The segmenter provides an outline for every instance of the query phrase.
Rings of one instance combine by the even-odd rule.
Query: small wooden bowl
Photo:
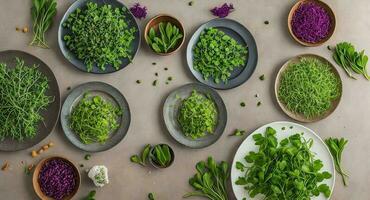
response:
[[[336,24],[336,18],[334,13],[332,9],[325,3],[319,0],[299,0],[291,9],[288,16],[288,27],[290,34],[293,38],[293,39],[299,43],[304,46],[313,47],[322,45],[324,43],[329,40],[332,36],[335,30]],[[309,2],[315,3],[319,5],[327,11],[329,15],[331,22],[330,21],[331,25],[329,32],[329,33],[326,38],[316,43],[309,43],[302,40],[296,37],[293,31],[292,26],[293,15],[294,15],[296,11],[300,6],[301,5],[307,3],[311,3]]]
[[[175,155],[173,149],[167,144],[158,144],[152,147],[151,148],[149,154],[149,161],[151,165],[155,168],[160,169],[168,168],[169,167],[173,164],[175,157]],[[157,164],[152,158],[153,155],[154,157],[154,151],[153,153],[155,146],[159,146],[160,145],[167,145],[169,148],[171,156],[171,160],[169,164],[167,165],[169,166],[164,167]]]
[[[181,22],[177,19],[176,18],[169,15],[161,14],[160,14],[149,20],[149,21],[146,25],[144,32],[144,38],[146,43],[152,51],[159,55],[164,56],[170,55],[178,51],[183,44],[185,40],[185,30]],[[173,49],[166,53],[159,53],[154,51],[150,46],[147,41],[148,35],[151,28],[155,28],[154,29],[157,33],[159,24],[160,23],[163,22],[169,22],[174,25],[178,27],[183,36],[180,43],[179,41],[178,43]]]
[[[47,162],[55,159],[59,159],[64,161],[70,164],[73,168],[76,175],[76,183],[77,183],[73,192],[69,195],[63,198],[63,200],[70,200],[76,194],[78,190],[80,185],[81,179],[78,168],[69,160],[63,157],[57,156],[53,156],[55,157],[44,158],[46,159],[41,160],[35,168],[34,170],[33,177],[32,182],[33,180],[33,187],[35,192],[41,200],[54,200],[53,198],[46,196],[42,191],[39,182],[39,175],[41,170],[45,163],[47,163]]]
[[[293,119],[297,120],[298,121],[306,123],[319,121],[329,116],[337,107],[341,99],[342,93],[342,81],[339,74],[337,70],[332,63],[331,63],[326,59],[323,57],[313,54],[303,54],[292,58],[285,63],[281,68],[279,71],[275,80],[275,96],[278,103],[283,112]],[[331,106],[326,112],[321,115],[314,118],[307,118],[303,115],[299,113],[295,113],[289,110],[285,105],[285,104],[280,101],[278,96],[278,92],[280,85],[280,81],[283,73],[291,63],[295,63],[299,62],[302,57],[310,57],[315,58],[323,62],[328,63],[328,64],[331,69],[331,70],[339,80],[340,82],[340,96],[336,99],[331,102]]]

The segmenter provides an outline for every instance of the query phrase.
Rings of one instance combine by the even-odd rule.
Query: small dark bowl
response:
[[[332,9],[325,3],[319,0],[299,0],[291,9],[288,16],[288,26],[289,32],[293,39],[302,45],[305,46],[311,47],[320,46],[331,38],[335,30],[336,24],[336,18],[334,13]],[[326,10],[329,15],[330,19],[331,27],[329,31],[329,33],[326,37],[326,38],[316,43],[309,43],[302,40],[296,37],[293,31],[292,27],[292,23],[293,17],[296,11],[301,5],[306,3],[310,3],[310,2],[318,4],[320,6]]]
[[[77,56],[72,53],[67,47],[63,38],[69,31],[63,27],[63,23],[66,21],[70,14],[74,12],[78,8],[82,10],[85,8],[87,3],[90,2],[97,3],[99,6],[103,5],[108,4],[112,6],[112,8],[126,8],[128,12],[125,12],[125,17],[127,21],[129,27],[133,27],[137,30],[134,34],[135,38],[131,43],[130,49],[132,58],[132,61],[137,53],[140,43],[140,30],[136,21],[134,17],[125,5],[121,2],[117,0],[111,0],[107,1],[101,0],[77,0],[68,8],[60,22],[58,32],[58,41],[59,47],[61,51],[65,58],[77,68],[82,71],[87,72],[87,68],[83,61],[77,58]],[[121,58],[122,63],[117,71],[112,65],[107,65],[104,71],[95,65],[94,64],[92,69],[89,73],[99,74],[103,74],[112,73],[120,70],[124,68],[132,62],[127,58]]]
[[[175,158],[175,155],[173,149],[167,144],[158,144],[156,145],[151,147],[149,154],[149,163],[154,167],[158,169],[162,169],[170,167],[173,163]],[[169,148],[171,155],[171,159],[170,163],[166,166],[164,167],[156,163],[156,161],[151,158],[154,156],[154,148],[160,145],[167,145]]]
[[[39,175],[42,168],[47,162],[53,160],[58,159],[62,160],[66,162],[72,166],[76,176],[76,181],[77,185],[75,187],[73,192],[69,195],[63,198],[63,200],[69,200],[73,198],[73,197],[77,192],[79,188],[81,183],[81,179],[79,171],[77,167],[71,161],[66,158],[58,156],[54,156],[52,157],[46,158],[40,161],[37,165],[34,170],[32,182],[33,182],[33,187],[35,192],[40,199],[45,200],[54,200],[54,199],[48,196],[47,196],[42,192],[41,187],[39,183]]]
[[[151,28],[155,28],[154,29],[157,33],[158,29],[159,23],[164,22],[169,22],[177,27],[183,35],[183,36],[180,43],[179,41],[178,43],[173,49],[166,53],[163,53],[155,52],[150,46],[147,42],[146,43],[153,52],[159,55],[164,56],[170,55],[174,53],[180,49],[183,44],[185,40],[185,30],[181,22],[177,19],[176,18],[169,15],[161,14],[160,14],[149,20],[149,21],[146,25],[144,32],[144,38],[146,42],[147,41],[148,35]]]

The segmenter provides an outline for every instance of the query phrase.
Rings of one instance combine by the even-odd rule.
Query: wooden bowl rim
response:
[[[325,58],[321,56],[314,54],[306,53],[308,54],[301,54],[291,58],[286,62],[284,63],[278,72],[276,76],[274,87],[274,91],[276,100],[279,106],[285,114],[289,116],[291,118],[300,122],[309,123],[318,121],[326,118],[334,112],[338,106],[342,97],[343,89],[343,87],[342,80],[338,71],[332,63],[330,62]],[[340,82],[340,93],[339,97],[331,102],[331,107],[325,112],[321,115],[313,118],[307,118],[305,117],[301,114],[290,111],[279,99],[278,95],[278,91],[280,84],[281,77],[283,73],[287,68],[290,64],[295,62],[304,57],[312,57],[324,62],[328,63],[329,66],[331,70],[339,80]]]
[[[159,55],[164,56],[170,55],[178,51],[182,46],[185,41],[185,29],[181,21],[171,15],[165,14],[158,14],[149,20],[146,25],[144,31],[144,38],[145,42],[151,50],[155,53]],[[152,26],[151,25],[156,19],[163,18],[161,17],[166,17],[172,19],[172,20],[177,22],[180,26],[181,27],[178,27],[183,34],[183,36],[181,42],[176,49],[173,49],[172,51],[165,53],[159,53],[154,51],[147,42],[147,34]],[[165,21],[160,21],[163,22]]]
[[[288,20],[288,29],[291,36],[295,41],[304,46],[310,47],[314,47],[319,46],[323,44],[329,40],[333,35],[335,31],[336,27],[336,18],[335,14],[330,6],[326,3],[320,0],[298,0],[292,7],[289,12],[287,22]],[[331,20],[332,26],[326,38],[316,43],[310,43],[303,41],[296,37],[294,33],[293,32],[291,23],[295,12],[301,4],[306,3],[308,2],[313,2],[318,4],[322,7],[327,11],[329,15]]]
[[[38,197],[43,200],[53,200],[53,198],[51,198],[45,195],[42,191],[40,185],[38,181],[38,177],[41,169],[44,165],[47,162],[54,159],[60,159],[65,161],[71,164],[77,175],[76,180],[77,178],[77,185],[75,186],[75,190],[68,196],[64,197],[63,200],[68,200],[73,198],[77,192],[79,188],[81,183],[81,179],[80,174],[78,169],[72,161],[62,156],[50,156],[52,157],[45,158],[40,161],[39,162],[36,166],[33,173],[32,181],[34,190]]]

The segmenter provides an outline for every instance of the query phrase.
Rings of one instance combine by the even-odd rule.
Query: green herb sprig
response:
[[[126,8],[112,8],[112,6],[106,4],[101,6],[90,1],[83,10],[79,9],[70,14],[63,25],[69,32],[62,37],[67,47],[75,56],[86,64],[87,71],[91,71],[95,64],[100,70],[104,71],[108,65],[112,65],[117,70],[119,69],[123,58],[132,59],[132,54],[131,45],[135,37],[134,33],[138,31],[135,27],[130,28],[128,24],[129,23],[125,16],[128,11]]]
[[[191,95],[182,101],[179,109],[178,120],[181,129],[185,136],[195,139],[206,136],[208,134],[212,134],[216,125],[217,121],[217,110],[215,104],[212,99],[208,96],[204,96],[200,94],[194,90]]]
[[[155,194],[153,193],[149,193],[148,195],[148,199],[151,200],[155,200]]]
[[[153,161],[161,167],[168,167],[172,161],[172,155],[169,146],[165,144],[155,145],[153,151],[150,157],[152,160]]]
[[[207,28],[201,33],[198,41],[193,49],[193,55],[194,69],[200,72],[205,80],[208,80],[209,78],[213,79],[216,84],[221,82],[227,83],[230,76],[234,69],[244,66],[246,63],[248,51],[247,47],[238,44],[236,40],[232,38],[223,32],[215,28]]]
[[[313,144],[313,139],[306,140],[301,134],[295,134],[278,142],[276,136],[276,132],[273,128],[268,127],[264,134],[256,134],[252,136],[258,148],[257,152],[250,151],[243,160],[236,163],[236,169],[246,173],[244,176],[238,178],[235,184],[243,186],[247,190],[250,197],[252,198],[259,194],[265,195],[263,199],[268,200],[284,199],[305,200],[309,199],[313,196],[317,196],[323,193],[325,197],[329,197],[331,193],[329,186],[321,182],[332,177],[330,173],[326,171],[322,171],[323,164],[321,160],[315,158],[315,154],[310,150]]]
[[[27,66],[22,59],[16,58],[15,68],[9,68],[5,63],[0,63],[0,141],[8,138],[19,141],[36,137],[39,122],[43,120],[40,112],[46,109],[53,100],[53,97],[45,95],[49,87],[47,77],[38,70],[38,65]]]
[[[228,198],[226,188],[226,184],[229,177],[229,168],[228,164],[224,161],[218,163],[210,156],[207,161],[201,161],[196,164],[196,168],[197,172],[193,177],[189,179],[189,183],[195,190],[194,192],[190,192],[184,195],[184,198],[196,196],[203,197],[207,198],[211,200],[227,200]]]
[[[96,191],[94,190],[93,190],[88,193],[88,195],[82,200],[95,200]]]
[[[99,143],[105,143],[106,141],[114,131],[118,129],[120,124],[118,122],[119,117],[122,115],[122,109],[116,106],[104,99],[100,96],[93,96],[86,92],[83,97],[79,102],[73,109],[69,117],[69,123],[70,127],[79,137],[84,144]]]
[[[166,53],[170,51],[176,47],[181,40],[179,39],[183,38],[183,33],[181,33],[179,28],[175,25],[169,22],[165,23],[161,22],[158,26],[158,31],[156,32],[154,28],[150,28],[147,39],[147,42],[154,51],[158,53]]]
[[[44,48],[49,48],[46,41],[45,34],[52,24],[53,20],[53,18],[56,14],[57,9],[56,8],[57,4],[56,0],[32,0],[31,16],[33,24],[33,38],[30,44],[31,45],[38,46]]]
[[[329,138],[325,140],[325,142],[329,149],[334,159],[335,168],[337,172],[341,175],[344,186],[347,186],[347,178],[350,176],[343,170],[341,162],[342,160],[342,154],[345,147],[348,142],[349,141],[343,138],[337,139],[339,138]]]
[[[310,119],[321,115],[331,108],[332,102],[341,95],[341,85],[340,81],[332,71],[328,64],[321,61],[315,58],[309,58],[305,57],[300,59],[300,61],[296,63],[291,63],[282,74],[278,91],[278,98],[287,108],[289,110],[295,113],[301,114],[305,117]]]
[[[339,65],[345,70],[349,77],[356,79],[352,74],[351,71],[352,71],[358,74],[362,74],[366,79],[370,80],[370,77],[367,72],[367,68],[368,56],[364,54],[364,49],[360,52],[356,52],[355,48],[351,43],[347,42],[337,43],[333,56],[333,57],[337,64]]]
[[[139,164],[143,166],[146,166],[146,163],[150,152],[151,146],[152,145],[148,144],[144,147],[143,151],[142,151],[140,156],[138,155],[132,155],[130,158],[130,160],[131,162]]]

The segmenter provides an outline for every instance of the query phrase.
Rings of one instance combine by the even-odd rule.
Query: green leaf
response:
[[[149,144],[147,144],[144,149],[141,155],[141,160],[144,164],[146,162],[151,148],[151,145]]]
[[[149,34],[149,38],[152,40],[155,40],[153,39],[157,36],[156,35],[154,28],[150,28]]]
[[[162,51],[158,45],[157,43],[152,43],[152,46],[151,46],[155,52],[159,53],[163,52]]]
[[[168,22],[166,26],[166,35],[168,39],[168,41],[171,41],[172,33],[173,33],[172,30],[172,26],[170,22]]]

